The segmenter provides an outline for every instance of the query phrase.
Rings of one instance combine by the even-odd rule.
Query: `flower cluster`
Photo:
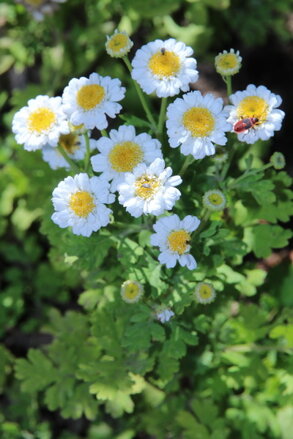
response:
[[[154,233],[149,237],[151,245],[159,248],[158,261],[170,269],[178,264],[190,270],[196,269],[197,263],[192,253],[193,232],[204,227],[204,221],[191,214],[181,218],[176,214],[169,214],[181,197],[181,191],[177,187],[184,187],[184,175],[174,175],[169,156],[163,157],[162,146],[164,119],[166,123],[166,132],[171,149],[179,147],[182,154],[198,160],[208,156],[215,156],[215,163],[219,164],[228,158],[228,133],[234,133],[239,141],[251,144],[259,139],[266,140],[280,129],[284,114],[279,108],[282,99],[263,86],[248,85],[245,91],[231,92],[231,76],[239,71],[242,59],[236,50],[224,51],[215,58],[216,70],[221,74],[227,85],[230,104],[225,106],[223,100],[208,93],[204,95],[199,91],[192,91],[193,85],[198,79],[197,63],[191,48],[174,39],[156,40],[137,49],[131,64],[126,55],[134,45],[127,34],[116,30],[112,36],[107,37],[106,50],[111,57],[122,58],[130,70],[151,128],[149,132],[138,132],[135,126],[129,124],[121,125],[107,132],[109,118],[115,119],[122,109],[120,102],[124,98],[126,90],[119,79],[93,73],[86,77],[71,79],[60,97],[38,96],[15,114],[12,126],[17,141],[28,151],[41,150],[44,159],[53,170],[61,167],[72,170],[75,175],[67,177],[54,189],[52,199],[54,210],[52,221],[62,228],[71,227],[72,233],[86,237],[109,224],[120,205],[134,218],[146,216],[153,222]],[[220,211],[216,215],[221,215],[227,204],[226,196],[217,187],[200,194],[202,212]],[[121,286],[121,296],[125,302],[136,303],[143,296],[143,287],[139,282],[127,280]],[[194,294],[199,303],[210,303],[215,297],[215,292],[211,284],[203,282],[198,285]],[[162,98],[162,105],[158,124],[148,106],[141,91]],[[166,322],[175,314],[166,308],[156,314],[159,321]],[[283,166],[281,158],[275,154],[270,161],[278,170]],[[185,93],[167,105],[166,99],[181,92]],[[113,210],[108,207],[116,198],[118,202]],[[160,217],[155,222],[151,216]]]

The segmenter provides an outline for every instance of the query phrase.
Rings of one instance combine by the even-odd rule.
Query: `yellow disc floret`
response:
[[[149,61],[148,66],[152,73],[153,74],[162,78],[165,77],[170,77],[175,75],[180,69],[180,58],[174,52],[170,51],[164,51],[162,50],[152,55]]]
[[[79,136],[73,133],[68,133],[70,134],[65,134],[61,135],[59,139],[59,143],[64,150],[68,153],[70,154],[74,154],[75,151],[80,148]]]
[[[221,205],[223,202],[224,201],[222,196],[219,194],[215,192],[211,193],[208,197],[209,202],[217,206]]]
[[[122,285],[121,288],[121,296],[124,301],[130,303],[134,303],[138,301],[142,295],[143,293],[143,287],[139,282],[130,280],[126,280]]]
[[[150,176],[145,174],[138,178],[135,183],[135,195],[146,200],[147,199],[151,198],[158,190],[161,185],[159,180],[158,177],[154,176]]]
[[[111,165],[112,169],[118,172],[128,172],[132,171],[134,167],[138,164],[143,161],[143,152],[141,148],[137,143],[129,141],[124,141],[126,142],[119,143],[114,146],[108,155],[108,159]]]
[[[40,6],[41,5],[46,1],[44,0],[25,0],[25,3],[31,6],[36,7]]]
[[[183,230],[177,230],[170,233],[168,237],[168,243],[170,250],[179,254],[180,255],[184,254],[188,249],[189,247],[189,243],[191,239],[190,235],[186,230],[182,229]]]
[[[28,118],[28,126],[30,130],[35,132],[39,134],[47,130],[52,127],[56,120],[56,116],[54,112],[50,109],[45,107],[41,107],[31,113]]]
[[[79,191],[71,195],[70,199],[69,204],[70,207],[77,216],[85,218],[86,217],[92,212],[95,207],[94,199],[93,197],[89,192],[85,191]]]
[[[247,96],[241,100],[237,107],[237,115],[239,119],[246,118],[252,118],[250,117],[258,118],[258,124],[262,123],[266,120],[268,113],[268,105],[265,99],[258,96]]]
[[[217,65],[218,69],[225,70],[230,69],[234,69],[239,63],[237,58],[235,54],[229,53],[225,54],[222,54],[217,61]]]
[[[189,130],[193,137],[204,137],[209,135],[213,131],[215,124],[215,119],[213,115],[207,108],[201,107],[193,107],[186,111],[183,116],[182,122],[185,128]]]
[[[88,111],[91,110],[100,104],[103,100],[105,96],[105,88],[97,84],[88,84],[90,85],[85,85],[81,87],[77,93],[77,102],[80,107],[84,110]]]
[[[202,282],[204,283],[199,284],[197,289],[197,293],[202,299],[206,300],[211,298],[214,294],[214,289],[211,284],[206,283]]]

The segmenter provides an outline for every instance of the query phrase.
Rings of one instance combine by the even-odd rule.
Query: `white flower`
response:
[[[133,43],[126,32],[121,31],[121,32],[116,29],[113,35],[111,36],[107,36],[106,49],[107,53],[112,57],[120,58],[126,55],[130,50],[133,45]]]
[[[74,234],[89,237],[91,233],[98,230],[109,223],[109,216],[112,211],[104,205],[114,201],[114,195],[109,193],[109,183],[100,177],[95,177],[89,178],[87,174],[81,173],[73,177],[69,176],[62,180],[54,190],[52,200],[55,211],[51,218],[60,228],[71,227]]]
[[[202,304],[207,304],[213,302],[216,296],[215,290],[214,289],[212,285],[206,282],[200,282],[196,287],[194,294],[197,301]]]
[[[217,55],[215,58],[215,63],[216,71],[223,76],[231,76],[239,72],[241,65],[242,58],[239,53],[239,51],[234,52],[234,49],[230,49],[229,53],[225,50]]]
[[[150,236],[152,246],[158,246],[161,251],[159,258],[159,262],[166,265],[169,268],[173,268],[178,261],[181,266],[187,266],[188,269],[192,270],[196,268],[197,264],[193,256],[189,254],[190,249],[191,233],[198,228],[200,221],[197,217],[188,215],[181,221],[177,215],[172,215],[161,218],[155,223],[153,227],[156,233]]]
[[[134,303],[138,302],[143,294],[144,290],[142,284],[136,281],[131,280],[127,280],[122,284],[120,293],[123,300],[128,303]]]
[[[64,149],[67,154],[72,160],[77,161],[84,159],[86,152],[86,144],[84,136],[80,135],[76,132],[70,132],[69,134],[61,135],[59,141],[59,145]],[[55,170],[59,168],[64,168],[69,169],[70,167],[69,163],[65,159],[62,155],[57,148],[53,148],[47,145],[43,147],[42,152],[43,160],[47,162],[51,168],[51,169]],[[90,148],[92,151],[95,147],[95,141],[92,139],[90,139]]]
[[[106,114],[113,119],[119,113],[122,107],[116,102],[123,99],[125,94],[125,88],[121,87],[121,83],[119,79],[111,79],[109,76],[103,77],[93,72],[89,77],[73,78],[64,90],[63,95],[64,110],[68,115],[70,122],[74,125],[84,124],[87,129],[97,128],[101,130],[107,128],[108,124]]]
[[[193,50],[182,42],[179,42],[172,38],[165,41],[160,40],[156,40],[141,47],[136,53],[132,63],[133,68],[131,77],[137,81],[145,93],[150,94],[154,92],[160,97],[174,96],[181,91],[189,91],[189,84],[198,80],[198,73],[196,69],[197,64],[195,59],[191,57]]]
[[[170,146],[174,148],[180,145],[182,154],[186,155],[190,154],[196,159],[201,159],[207,156],[215,154],[215,144],[222,145],[226,144],[227,139],[224,133],[232,128],[226,121],[226,116],[223,110],[223,99],[217,98],[210,94],[203,95],[198,91],[194,91],[186,94],[181,98],[177,98],[174,102],[169,105],[167,109],[167,130]]]
[[[256,86],[250,83],[244,91],[238,91],[230,96],[230,100],[232,104],[225,107],[225,110],[228,114],[228,121],[232,124],[234,132],[237,132],[238,139],[249,144],[255,143],[259,139],[266,140],[273,136],[275,131],[280,130],[285,113],[281,110],[277,109],[282,101],[280,96],[272,93],[264,86]],[[250,118],[255,118],[254,123],[250,128],[239,131],[239,125],[244,125]],[[239,123],[243,120],[243,124]]]
[[[50,14],[54,12],[56,8],[56,3],[62,3],[66,1],[67,0],[16,0],[16,2],[21,4],[25,6],[28,11],[32,14],[36,21],[42,21],[46,15]]]
[[[125,173],[124,182],[120,183],[117,188],[119,193],[119,201],[133,217],[138,217],[144,214],[152,214],[157,216],[161,214],[166,210],[170,210],[181,195],[180,191],[174,187],[180,184],[182,180],[180,176],[172,176],[172,169],[168,166],[165,170],[165,163],[163,159],[157,158],[148,168],[146,164],[140,164],[134,169],[132,173]]]
[[[137,135],[133,126],[122,125],[116,130],[111,130],[108,137],[102,137],[96,141],[96,148],[101,152],[91,158],[92,168],[97,172],[102,172],[105,179],[112,180],[111,190],[115,191],[118,184],[123,181],[126,172],[132,172],[135,167],[141,163],[151,164],[157,158],[162,158],[160,142],[149,135],[145,133]]]
[[[20,109],[14,116],[12,123],[12,130],[15,135],[17,143],[24,145],[24,150],[33,151],[40,149],[47,144],[53,147],[57,146],[60,135],[69,133],[69,129],[65,114],[63,110],[60,97],[51,97],[40,95],[35,98],[28,101],[28,105]]]
[[[172,317],[175,315],[173,311],[167,308],[161,311],[156,313],[156,318],[162,323],[168,322],[171,318]]]
[[[221,191],[217,190],[210,190],[205,193],[203,197],[203,202],[204,206],[211,210],[217,211],[218,210],[222,210],[225,208],[226,204],[226,199],[224,195]]]

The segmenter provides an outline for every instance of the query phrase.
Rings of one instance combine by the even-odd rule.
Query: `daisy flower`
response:
[[[196,287],[194,294],[197,301],[202,304],[207,304],[213,302],[216,296],[215,290],[211,284],[206,282],[200,282]]]
[[[59,145],[64,149],[67,154],[72,160],[77,161],[84,159],[86,152],[86,144],[84,136],[80,135],[76,132],[70,132],[69,134],[61,135],[59,139]],[[62,155],[57,148],[53,148],[47,145],[43,147],[42,152],[43,160],[48,163],[51,169],[55,170],[59,168],[71,169],[69,164]],[[90,148],[92,151],[95,147],[95,141],[92,139],[90,139]]]
[[[121,86],[121,82],[118,78],[113,79],[108,76],[103,77],[93,72],[89,77],[73,78],[65,88],[62,97],[64,106],[64,110],[68,116],[70,121],[74,125],[84,124],[87,129],[97,128],[101,130],[107,128],[108,124],[106,115],[114,119],[116,114],[120,112],[122,108],[117,102],[123,99],[125,94],[125,88]]]
[[[211,210],[217,211],[218,210],[222,210],[225,208],[226,204],[226,199],[224,195],[221,191],[217,190],[210,190],[205,193],[203,197],[203,202],[204,206]]]
[[[118,184],[124,180],[124,176],[126,172],[132,172],[135,167],[141,163],[151,164],[157,158],[162,158],[160,142],[149,135],[145,133],[137,135],[133,126],[122,125],[116,130],[111,130],[108,137],[102,137],[96,141],[96,148],[101,152],[91,158],[92,168],[97,172],[102,172],[103,177],[112,181],[111,190],[115,191]]]
[[[28,11],[32,14],[36,21],[42,21],[46,15],[50,14],[54,12],[56,8],[56,3],[63,3],[67,0],[16,0],[16,2],[21,4],[25,6]]]
[[[126,55],[130,50],[133,45],[133,43],[129,37],[127,33],[122,31],[120,32],[116,29],[113,35],[111,36],[107,36],[106,46],[106,50],[108,54],[112,57],[120,58]]]
[[[165,323],[167,322],[175,315],[173,311],[168,308],[164,308],[166,309],[163,309],[159,312],[156,313],[156,317],[161,323]]]
[[[136,80],[146,94],[150,94],[155,92],[158,97],[166,97],[175,95],[181,91],[188,91],[190,83],[197,81],[198,77],[198,73],[196,69],[197,63],[195,59],[191,57],[193,50],[182,42],[179,42],[172,38],[165,41],[160,40],[156,40],[141,47],[136,53],[132,61],[133,70],[132,71],[132,78]]]
[[[172,215],[161,218],[155,223],[153,227],[156,233],[150,236],[152,246],[158,246],[161,251],[159,258],[159,262],[166,265],[167,268],[173,268],[178,261],[181,266],[187,266],[188,269],[192,270],[196,268],[197,264],[193,256],[189,254],[190,249],[191,233],[198,228],[200,221],[197,217],[188,215],[181,221],[177,215]]]
[[[109,193],[109,183],[100,177],[95,177],[89,178],[87,174],[81,173],[73,177],[69,176],[59,183],[53,192],[52,200],[55,211],[51,218],[60,228],[71,227],[74,234],[89,237],[94,232],[107,225],[110,221],[109,216],[112,211],[104,205],[114,202],[114,195]]]
[[[120,293],[123,300],[128,303],[135,303],[139,301],[143,294],[144,290],[142,284],[136,281],[131,280],[127,280],[122,284]]]
[[[272,156],[270,157],[270,161],[274,168],[274,169],[279,170],[284,168],[286,164],[286,161],[284,155],[280,152],[274,152]]]
[[[134,169],[132,173],[125,173],[124,182],[120,183],[117,188],[119,193],[118,200],[132,216],[137,217],[146,214],[160,215],[166,210],[171,210],[175,203],[180,198],[181,192],[174,187],[177,186],[183,181],[180,176],[172,176],[172,169],[168,166],[165,170],[165,163],[163,159],[157,158],[149,167],[144,163],[140,164]]]
[[[275,131],[280,130],[285,113],[281,110],[276,108],[281,104],[282,100],[280,96],[272,93],[264,86],[256,86],[250,83],[244,91],[238,91],[230,96],[229,98],[232,104],[225,107],[225,110],[228,114],[228,121],[232,124],[234,133],[235,131],[235,124],[239,121],[250,118],[255,118],[255,122],[252,127],[237,133],[238,139],[249,144],[255,143],[259,139],[266,140],[273,136]]]
[[[181,98],[177,98],[174,102],[169,105],[167,109],[167,130],[170,146],[174,148],[180,145],[182,154],[186,155],[190,154],[196,159],[201,159],[207,156],[215,154],[215,144],[222,145],[226,144],[227,140],[225,132],[231,130],[231,125],[226,122],[226,115],[223,109],[223,99],[217,98],[210,94],[203,95],[198,91],[193,91],[186,94]]]
[[[242,58],[239,53],[239,51],[234,52],[234,49],[230,49],[229,53],[225,50],[217,55],[215,58],[215,63],[216,71],[223,76],[231,76],[239,72],[241,65]]]
[[[40,149],[47,144],[52,147],[56,147],[58,143],[60,135],[69,133],[69,128],[65,113],[63,111],[61,99],[60,97],[51,97],[43,95],[40,95],[35,98],[28,101],[28,105],[20,109],[14,116],[12,123],[12,130],[15,135],[17,143],[24,145],[24,150],[33,151]]]

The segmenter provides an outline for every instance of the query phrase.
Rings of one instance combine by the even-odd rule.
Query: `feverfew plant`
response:
[[[114,62],[124,62],[137,95],[137,111],[131,115],[123,106],[126,88],[119,79],[92,73],[87,77],[71,78],[60,97],[38,96],[14,115],[13,128],[17,141],[28,151],[42,149],[44,159],[53,170],[62,166],[68,175],[54,187],[42,225],[42,232],[47,235],[52,247],[52,256],[62,263],[63,270],[79,274],[83,287],[78,302],[84,313],[73,311],[63,316],[53,312],[51,316],[51,331],[55,337],[44,354],[39,350],[30,351],[28,360],[19,360],[16,370],[25,390],[45,393],[46,405],[52,410],[61,409],[62,416],[96,418],[102,404],[114,418],[132,412],[140,394],[159,405],[162,392],[177,391],[182,370],[186,369],[190,382],[187,386],[188,399],[207,366],[215,369],[214,387],[219,390],[238,378],[230,375],[221,383],[217,364],[223,351],[204,344],[210,330],[214,340],[241,329],[228,325],[232,304],[258,294],[267,273],[256,265],[256,259],[269,257],[273,248],[281,248],[287,245],[292,232],[276,223],[288,221],[292,211],[292,193],[289,189],[290,179],[282,169],[285,165],[283,154],[275,152],[270,159],[268,140],[281,128],[284,112],[279,109],[281,98],[262,85],[248,85],[245,91],[232,90],[232,76],[240,70],[242,59],[238,51],[225,51],[216,57],[216,67],[227,85],[227,95],[221,98],[196,90],[198,75],[193,49],[174,39],[150,41],[128,58],[133,45],[127,33],[117,31],[107,39],[106,50]],[[184,419],[195,419],[181,403],[179,415],[173,416],[174,406],[167,406],[173,431],[185,432],[187,437],[193,437]],[[153,437],[168,437],[169,426],[165,425],[163,434],[154,423],[144,427]],[[225,438],[232,413],[214,427],[219,430],[219,437]],[[198,344],[200,354],[192,356],[191,365],[182,361]],[[62,368],[60,352],[66,353],[66,370]],[[202,437],[208,437],[207,428],[194,421],[203,430]],[[259,153],[260,147],[267,150],[264,161]],[[225,358],[229,365],[236,359],[227,354]],[[42,368],[47,371],[48,380],[42,378]],[[191,409],[196,413],[201,412],[195,403]],[[221,318],[217,318],[216,310],[224,310]],[[64,374],[71,378],[65,384]],[[259,316],[259,326],[265,325]]]

